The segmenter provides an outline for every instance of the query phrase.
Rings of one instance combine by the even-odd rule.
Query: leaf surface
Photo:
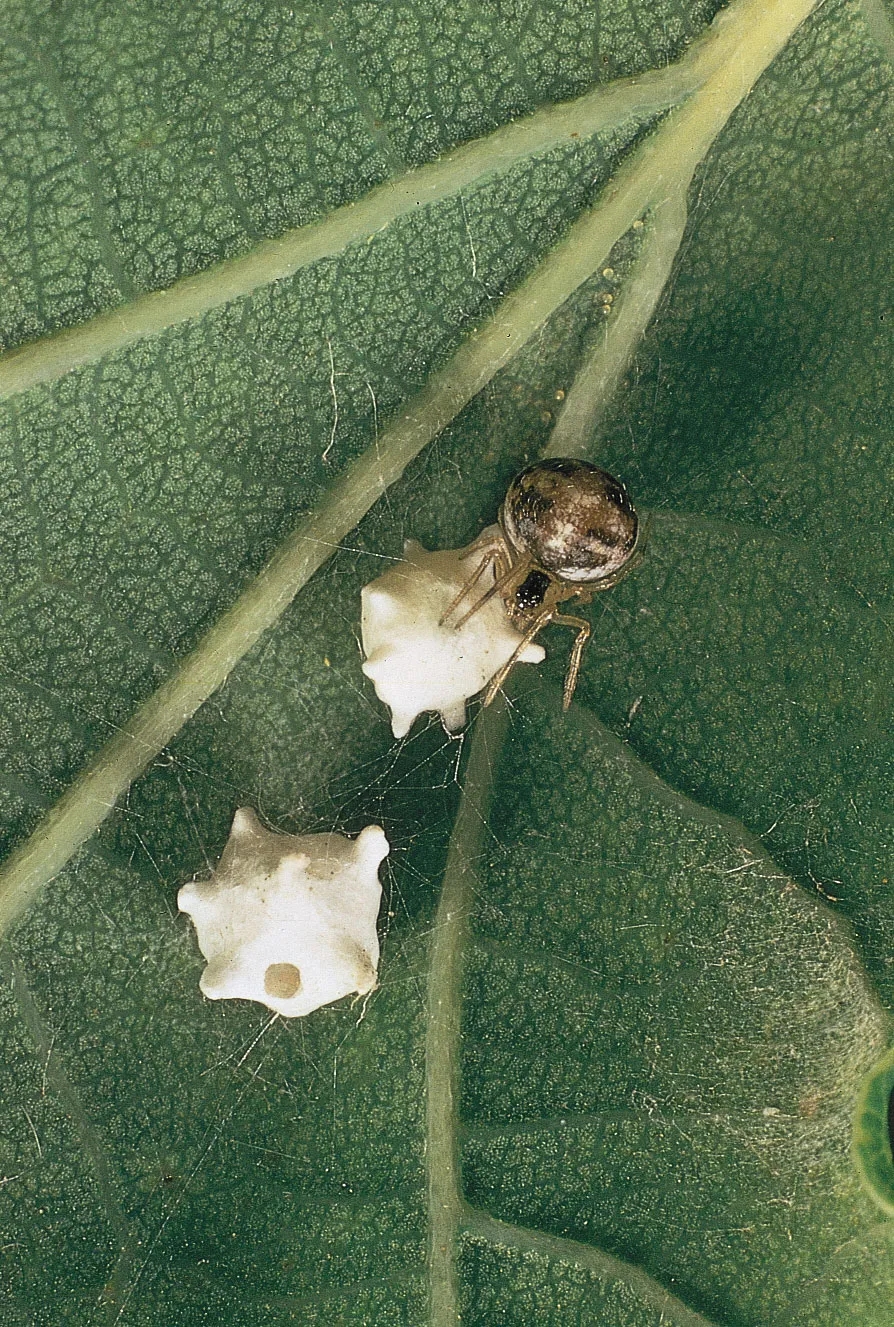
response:
[[[593,273],[394,482],[258,642],[39,896],[3,951],[2,1273],[10,1324],[260,1324],[598,1324],[610,1327],[888,1327],[894,1285],[892,1227],[862,1188],[848,1151],[860,1080],[885,1051],[891,995],[890,777],[891,105],[890,27],[879,6],[825,5],[799,29],[719,136],[688,190],[689,216],[672,272],[649,266],[657,199]],[[6,150],[7,344],[43,338],[3,364],[2,829],[6,848],[22,844],[83,768],[204,639],[303,514],[320,509],[397,416],[525,286],[588,207],[606,205],[666,143],[672,101],[699,109],[699,35],[713,7],[607,6],[468,6],[192,7],[184,12],[84,5],[7,8],[4,97],[18,131]],[[584,447],[654,513],[643,568],[589,610],[595,628],[572,711],[560,712],[568,633],[548,631],[545,666],[514,681],[507,711],[479,713],[458,740],[423,721],[399,744],[358,665],[359,590],[414,537],[430,547],[464,544],[493,518],[511,474],[543,451],[578,369],[629,318],[635,359]],[[390,840],[379,988],[364,1006],[342,1003],[295,1022],[271,1020],[261,1007],[200,998],[201,955],[175,901],[179,885],[217,860],[237,805],[295,833],[383,825]],[[431,202],[405,201],[429,174],[440,171]]]

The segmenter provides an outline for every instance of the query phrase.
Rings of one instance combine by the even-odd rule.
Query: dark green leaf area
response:
[[[0,791],[5,842],[11,842],[208,628],[299,518],[356,455],[371,445],[389,417],[463,339],[472,321],[549,249],[636,136],[636,124],[589,144],[571,146],[545,156],[528,180],[512,170],[465,197],[404,218],[373,239],[237,302],[18,398],[2,419],[2,475],[8,508],[0,539],[8,593],[0,613],[4,701],[0,749],[7,751]],[[555,338],[550,338],[550,380],[540,376],[519,399],[496,394],[512,421],[536,399],[541,426],[569,369],[557,364]],[[361,578],[342,585],[343,603],[328,610],[338,623],[356,629],[359,586],[384,566],[370,556]],[[476,490],[467,462],[463,484],[450,466],[451,484],[490,502],[484,520],[492,520],[502,494],[495,488]],[[326,629],[313,648],[314,678],[328,652]],[[403,537],[416,532],[403,523],[392,535],[389,555],[399,555]],[[359,679],[356,648],[351,647],[350,670]],[[309,614],[327,612],[318,596]],[[463,542],[480,529],[467,522]],[[595,311],[578,303],[586,322]]]
[[[557,1245],[551,1256],[540,1249],[523,1249],[468,1236],[463,1240],[461,1262],[465,1291],[462,1321],[469,1327],[526,1327],[535,1322],[570,1324],[580,1327],[679,1327],[704,1327],[704,1320],[697,1320],[690,1314],[679,1318],[666,1303],[662,1308],[654,1305],[623,1277],[613,1278],[574,1260],[574,1251]]]
[[[39,1322],[79,1321],[78,1313],[89,1312],[91,1292],[101,1286],[119,1234],[115,1214],[103,1210],[103,1181],[92,1164],[89,1140],[80,1135],[67,1103],[59,1097],[51,1045],[35,1031],[35,1010],[22,987],[23,975],[7,949],[0,960],[2,975],[4,1109],[0,1135],[0,1205],[7,1246],[3,1251],[0,1290],[4,1304],[3,1321],[12,1327]],[[25,1306],[30,1304],[40,1312],[46,1286],[53,1287],[58,1313],[32,1318]],[[21,1220],[25,1208],[30,1213],[26,1223]]]
[[[894,216],[890,186],[894,132],[894,73],[867,35],[856,6],[823,7],[774,64],[722,133],[693,191],[690,234],[663,308],[646,340],[630,392],[622,396],[600,454],[622,468],[644,503],[716,516],[810,539],[818,563],[879,607],[888,600],[894,583],[891,435],[894,431],[889,385],[894,371],[890,274],[894,260]]]
[[[740,816],[799,881],[842,910],[857,927],[867,959],[887,998],[891,998],[894,896],[890,888],[890,738],[891,658],[889,625],[850,585],[826,575],[812,543],[738,524],[685,516],[658,516],[645,567],[596,609],[594,640],[582,674],[580,694],[656,768],[700,800]]]
[[[672,792],[580,708],[562,718],[557,692],[533,688],[522,700],[497,774],[492,846],[480,874],[465,1004],[463,1072],[463,1184],[469,1201],[501,1219],[601,1248],[642,1267],[691,1306],[722,1323],[811,1324],[872,1321],[862,1277],[843,1270],[836,1250],[851,1241],[864,1246],[873,1216],[848,1159],[855,1085],[884,1042],[884,1024],[846,934],[831,912],[802,894],[736,822],[720,820]]]
[[[646,565],[596,611],[594,641],[585,662],[579,696],[632,741],[641,755],[673,782],[705,802],[741,817],[799,882],[842,910],[857,927],[866,958],[887,999],[891,998],[894,899],[889,882],[891,752],[890,741],[891,651],[887,624],[849,586],[825,575],[810,543],[704,518],[663,516],[656,519]],[[560,641],[552,648],[562,660]]]

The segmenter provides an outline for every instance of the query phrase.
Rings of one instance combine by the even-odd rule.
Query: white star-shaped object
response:
[[[376,923],[381,897],[378,869],[390,848],[382,828],[368,825],[354,841],[336,833],[295,836],[267,831],[249,807],[236,810],[231,832],[217,867],[209,879],[189,882],[178,893],[178,907],[192,918],[201,952],[208,961],[199,986],[208,999],[242,998],[259,1002],[287,1018],[303,1016],[350,993],[366,994],[376,986],[379,946]]]
[[[465,548],[429,552],[412,539],[404,545],[404,559],[362,589],[361,635],[365,660],[361,669],[373,682],[377,695],[391,710],[394,737],[404,737],[419,714],[429,711],[438,712],[447,731],[457,731],[466,720],[466,701],[480,692],[514,653],[523,637],[511,623],[499,592],[468,617],[458,630],[453,624],[455,614],[442,626],[439,621],[476,569],[475,557],[464,558]],[[495,572],[490,566],[473,587],[472,604],[494,584]],[[544,658],[544,648],[531,642],[519,656],[521,662],[540,663]]]

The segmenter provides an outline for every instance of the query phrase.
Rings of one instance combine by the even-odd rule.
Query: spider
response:
[[[550,621],[577,628],[563,693],[563,710],[569,709],[580,670],[582,653],[592,628],[586,620],[560,612],[559,605],[572,598],[588,604],[595,593],[612,588],[641,561],[645,531],[622,483],[603,470],[582,460],[558,458],[530,464],[511,481],[498,516],[498,529],[486,531],[463,552],[463,558],[480,554],[479,564],[441,618],[443,626],[491,566],[495,572],[494,584],[455,622],[456,630],[498,592],[513,624],[523,635],[513,655],[491,679],[482,702],[489,706],[526,647]]]

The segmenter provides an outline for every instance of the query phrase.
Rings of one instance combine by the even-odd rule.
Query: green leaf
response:
[[[892,1161],[892,1108],[891,1104],[894,1091],[894,1053],[889,1052],[866,1078],[857,1105],[854,1128],[854,1159],[862,1178],[878,1203],[889,1214],[894,1213],[894,1165]]]
[[[891,25],[882,5],[737,0],[711,24],[713,5],[536,5],[139,8],[79,3],[4,8],[4,224],[2,405],[2,834],[3,975],[2,1280],[9,1324],[422,1324],[776,1327],[889,1327],[894,1287],[887,1114],[894,895],[890,885],[891,665]],[[546,632],[548,659],[454,740],[423,720],[399,743],[358,665],[359,588],[400,555],[404,537],[455,547],[493,519],[511,474],[545,450],[589,455],[621,476],[654,521],[645,565],[589,611],[595,628],[571,711],[560,710],[568,633]],[[204,1001],[194,934],[175,908],[179,885],[217,860],[237,805],[295,833],[383,825],[390,840],[379,987],[363,1005],[343,1002],[289,1023],[249,1003]]]

